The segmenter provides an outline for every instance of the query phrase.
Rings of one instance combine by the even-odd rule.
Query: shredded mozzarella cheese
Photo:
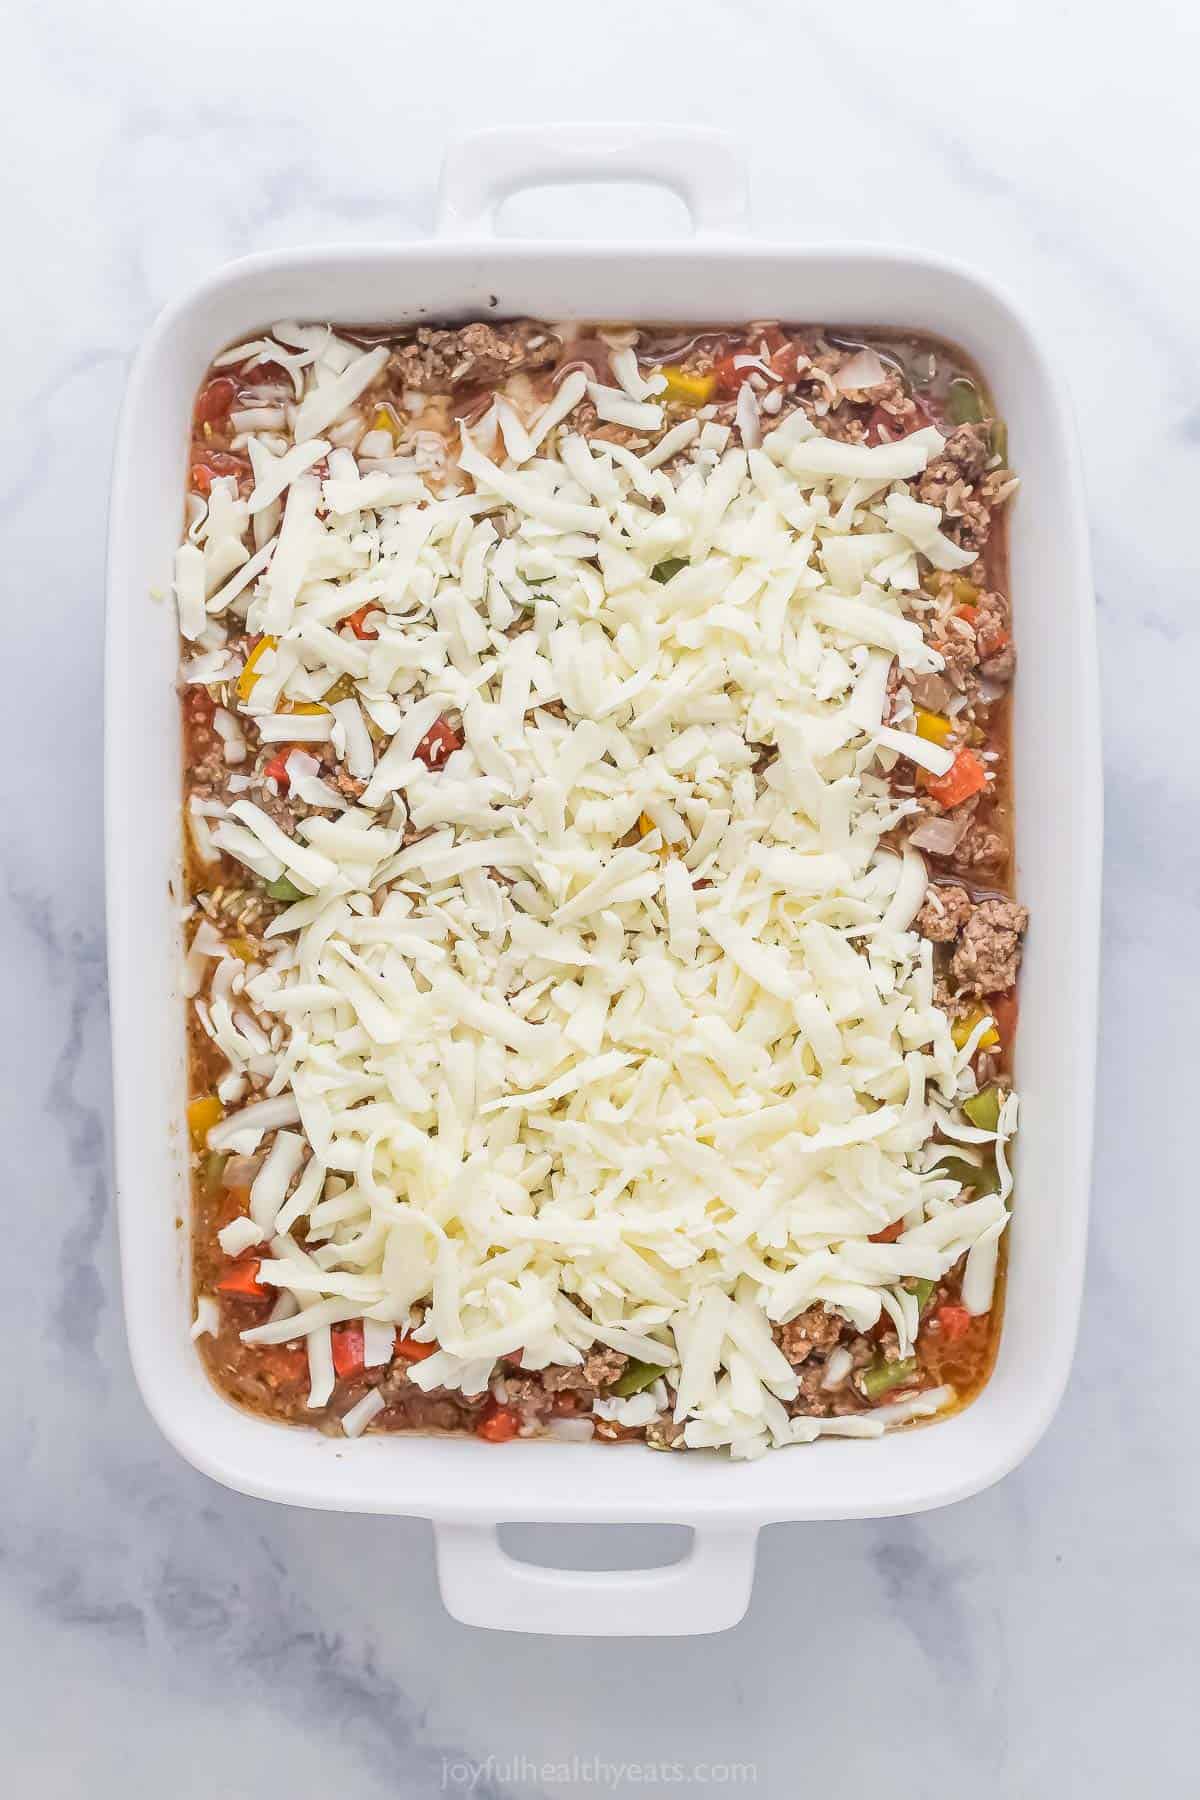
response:
[[[351,804],[295,750],[285,766],[297,798],[332,815],[304,817],[294,836],[257,804],[237,798],[212,824],[192,815],[200,853],[232,855],[261,881],[285,878],[304,896],[270,927],[270,966],[230,976],[261,1042],[213,1000],[197,1002],[222,1046],[273,1077],[267,1096],[227,1118],[209,1134],[209,1145],[256,1152],[265,1134],[276,1133],[252,1190],[250,1216],[222,1233],[234,1254],[270,1236],[260,1278],[292,1299],[291,1314],[244,1334],[249,1343],[303,1338],[317,1407],[333,1385],[330,1325],[364,1316],[371,1364],[423,1308],[436,1354],[411,1367],[418,1386],[486,1389],[496,1358],[518,1354],[526,1370],[579,1363],[593,1344],[662,1366],[688,1443],[752,1456],[774,1446],[929,1411],[932,1396],[874,1412],[874,1419],[789,1419],[799,1380],[770,1335],[772,1327],[822,1303],[867,1330],[886,1310],[906,1344],[916,1324],[908,1278],[937,1280],[967,1254],[964,1304],[989,1306],[1010,1181],[1003,1147],[1015,1126],[1015,1103],[1002,1114],[997,1146],[1004,1194],[962,1205],[960,1187],[923,1160],[936,1128],[973,1143],[956,1107],[974,1081],[933,1001],[928,947],[912,932],[925,866],[915,850],[900,859],[881,845],[902,811],[885,780],[897,752],[942,774],[953,759],[938,746],[884,723],[887,676],[933,674],[943,665],[901,606],[916,552],[951,570],[971,562],[908,487],[944,441],[933,428],[875,447],[823,439],[801,413],[776,428],[748,386],[728,429],[689,421],[640,451],[571,429],[585,392],[600,418],[655,435],[661,430],[660,382],[644,382],[631,352],[614,354],[619,389],[577,373],[539,410],[513,391],[449,452],[444,479],[384,454],[368,471],[342,427],[386,359],[291,325],[256,343],[297,385],[291,438],[255,434],[247,420],[254,486],[246,513],[176,553],[176,594],[184,637],[241,613],[272,641],[230,702],[241,719],[221,728],[235,754],[243,726],[267,743],[326,742],[362,794]],[[264,515],[271,533],[248,560],[209,550]],[[646,1393],[596,1413],[621,1424],[648,1423],[663,1403]],[[342,1423],[349,1436],[365,1428],[382,1403],[373,1390]],[[450,746],[436,767],[421,752],[446,720]],[[338,628],[370,607],[373,633],[365,642]],[[194,981],[214,956],[196,934]],[[354,693],[311,709],[339,681]],[[760,746],[774,752],[764,775],[753,772]],[[870,1238],[902,1220],[894,1243]]]

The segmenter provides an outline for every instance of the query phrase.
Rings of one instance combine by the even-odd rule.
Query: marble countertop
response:
[[[1124,1798],[1191,1760],[1199,1457],[1179,1378],[1194,1367],[1185,1225],[1194,1201],[1192,1023],[1200,980],[1177,949],[1197,919],[1192,652],[1198,645],[1190,482],[1200,474],[1200,213],[1195,204],[1195,81],[1200,15],[1174,0],[1143,0],[1135,33],[1111,0],[1064,8],[1007,0],[973,11],[865,0],[845,13],[747,0],[615,0],[600,12],[532,1],[336,11],[307,0],[209,1],[202,7],[21,0],[6,20],[6,105],[0,113],[10,262],[0,308],[12,360],[0,429],[0,497],[10,639],[6,700],[16,743],[0,837],[9,1021],[3,1100],[9,1207],[34,1211],[0,1266],[11,1358],[0,1402],[0,1742],[12,1790],[73,1800],[126,1793],[384,1797],[632,1792],[679,1777],[615,1776],[593,1763],[679,1764],[693,1786],[737,1785],[706,1765],[755,1764],[757,1793],[879,1791]],[[481,123],[651,114],[731,126],[748,143],[757,223],[778,235],[898,239],[950,252],[1002,278],[1036,317],[1067,368],[1083,432],[1098,575],[1108,782],[1105,948],[1094,1227],[1080,1358],[1056,1425],[1019,1472],[974,1501],[916,1519],[768,1529],[750,1616],[728,1635],[677,1642],[502,1639],[454,1625],[439,1606],[426,1523],[294,1512],[227,1493],[182,1463],[158,1435],[135,1392],[122,1332],[111,1201],[100,800],[102,591],[107,478],[115,414],[130,353],[164,301],[233,254],[288,243],[424,233],[445,138]],[[554,229],[573,216],[562,198],[524,201],[521,219]],[[616,1556],[659,1549],[653,1533],[630,1533]],[[612,1546],[585,1532],[583,1560]]]

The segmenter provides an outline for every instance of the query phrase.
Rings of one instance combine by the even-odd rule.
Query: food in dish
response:
[[[1006,695],[1014,672],[1003,513],[1015,483],[983,383],[964,358],[936,340],[763,324],[698,331],[520,322],[366,333],[287,323],[218,357],[196,403],[187,526],[174,571],[182,637],[197,1338],[218,1386],[254,1410],[343,1432],[414,1429],[626,1439],[745,1455],[831,1433],[864,1436],[962,1404],[985,1379],[995,1345],[1016,1104],[1010,1074],[1024,910],[1013,898]]]

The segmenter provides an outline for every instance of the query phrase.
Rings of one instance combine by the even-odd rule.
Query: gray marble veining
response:
[[[1194,1680],[1198,1454],[1190,1420],[1194,1152],[1182,1124],[1194,1113],[1197,901],[1194,492],[1200,468],[1200,214],[1195,205],[1195,88],[1200,16],[1182,0],[1143,0],[1135,23],[1110,0],[1085,9],[1002,0],[985,10],[863,1],[842,11],[748,0],[616,0],[601,13],[536,0],[331,12],[309,0],[211,0],[198,7],[21,0],[5,14],[6,104],[0,115],[8,268],[0,303],[8,361],[0,433],[0,509],[7,608],[7,804],[0,819],[6,1021],[2,1107],[10,1226],[0,1267],[9,1362],[0,1404],[0,1750],[7,1789],[67,1800],[166,1791],[175,1796],[577,1795],[614,1781],[593,1763],[679,1764],[705,1787],[704,1764],[754,1763],[758,1793],[881,1791],[1122,1799],[1187,1765]],[[1110,812],[1094,1230],[1081,1353],[1059,1420],[1025,1466],[992,1492],[935,1516],[766,1531],[752,1613],[735,1632],[705,1641],[554,1643],[469,1633],[440,1610],[426,1524],[286,1511],[224,1492],[181,1463],[144,1415],[124,1352],[111,1211],[100,821],[100,649],[107,470],[124,366],[160,304],[218,262],[255,247],[426,231],[442,142],[472,125],[540,117],[646,115],[732,126],[749,144],[757,222],[782,236],[905,239],[951,252],[1000,276],[1036,316],[1068,371],[1083,432],[1098,568]],[[588,1532],[581,1561],[607,1548]]]

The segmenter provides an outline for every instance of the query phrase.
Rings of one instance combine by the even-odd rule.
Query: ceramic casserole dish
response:
[[[486,132],[453,149],[445,164],[437,236],[428,242],[285,251],[243,259],[210,278],[161,315],[133,364],[116,448],[108,582],[106,724],[107,897],[122,1267],[131,1358],[146,1402],[167,1437],[195,1466],[238,1491],[302,1506],[430,1517],[445,1605],[461,1621],[499,1628],[579,1634],[680,1634],[733,1625],[749,1603],[758,1528],[769,1522],[905,1514],[959,1500],[997,1480],[1029,1453],[1057,1407],[1072,1357],[1083,1272],[1091,1131],[1098,936],[1101,799],[1093,610],[1084,506],[1069,414],[1060,379],[1021,315],[985,279],[922,252],[761,242],[746,233],[740,159],[723,137],[692,130],[593,126]],[[239,1412],[211,1387],[190,1341],[184,1006],[177,889],[181,844],[176,622],[171,608],[150,596],[166,589],[180,522],[189,409],[212,354],[279,317],[394,323],[491,315],[709,322],[771,317],[893,327],[938,334],[964,347],[982,368],[1008,426],[1022,485],[1011,514],[1011,579],[1021,663],[1013,720],[1018,892],[1035,912],[1024,968],[1017,1073],[1023,1104],[1003,1335],[992,1378],[972,1405],[946,1419],[869,1441],[835,1440],[746,1463],[550,1441],[503,1444],[391,1434],[341,1441]],[[566,180],[665,182],[685,200],[695,235],[671,243],[550,243],[496,238],[495,209],[517,188]],[[500,1548],[496,1527],[505,1521],[684,1523],[695,1535],[684,1561],[651,1571],[589,1573],[517,1563]]]

